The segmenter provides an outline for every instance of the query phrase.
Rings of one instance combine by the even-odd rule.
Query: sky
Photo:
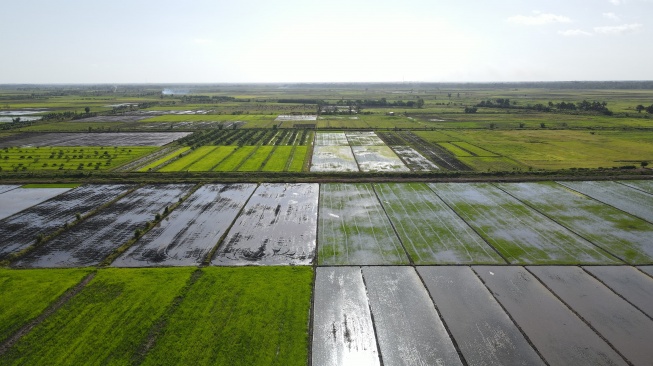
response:
[[[192,0],[182,1],[156,0],[22,0],[3,3],[0,27],[0,84],[19,83],[210,83],[303,82],[482,82],[599,80],[653,80],[653,49],[650,45],[653,35],[653,0],[472,0],[321,0]]]

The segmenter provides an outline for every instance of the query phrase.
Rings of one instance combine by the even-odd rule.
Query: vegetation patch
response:
[[[144,365],[178,364],[195,365],[305,365],[308,357],[308,321],[311,298],[312,269],[308,267],[264,267],[222,268],[209,267],[201,269],[203,274],[192,286],[174,313],[170,316],[160,338],[144,360]]]
[[[19,364],[128,364],[146,338],[149,330],[172,302],[189,279],[195,268],[176,268],[172,269],[108,269],[100,270],[94,279],[78,294],[54,314],[34,329],[11,348],[0,360],[0,365]],[[39,271],[47,275],[51,271]],[[78,278],[84,273],[81,270]]]

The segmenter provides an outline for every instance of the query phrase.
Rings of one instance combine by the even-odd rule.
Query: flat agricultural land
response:
[[[60,147],[6,147],[0,150],[0,167],[1,171],[17,172],[28,171],[87,170],[108,170],[144,156],[155,151],[156,147],[131,146],[125,147],[87,146],[82,147],[74,146],[62,146]]]
[[[171,132],[141,133],[129,132],[127,133],[49,133],[23,134],[11,136],[10,140],[4,139],[0,144],[0,148],[9,147],[52,147],[75,146],[83,146],[87,147],[100,146],[108,147],[113,146],[162,146],[190,134],[187,132]]]

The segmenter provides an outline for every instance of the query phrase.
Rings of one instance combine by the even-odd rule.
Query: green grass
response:
[[[308,267],[261,267],[223,268],[210,267],[202,269],[203,274],[190,289],[176,310],[167,321],[167,326],[144,362],[145,365],[177,364],[182,365],[305,365],[308,358],[308,321],[312,288],[312,269]]]
[[[204,156],[208,154],[216,148],[215,146],[203,146],[196,149],[179,159],[174,161],[163,167],[158,171],[165,172],[169,172],[180,171],[188,169],[193,163],[200,159]]]
[[[20,187],[23,188],[37,188],[35,189],[42,188],[74,188],[78,187],[82,184],[80,183],[54,183],[50,184],[27,184]]]
[[[188,168],[189,171],[209,171],[216,166],[236,150],[236,146],[218,146],[205,156],[201,157]]]
[[[188,281],[194,268],[177,268],[175,269],[107,269],[99,270],[97,276],[76,296],[52,316],[47,319],[18,342],[0,360],[0,365],[27,364],[55,365],[110,364],[129,364],[147,338],[149,330],[163,314]]]
[[[243,160],[247,158],[258,146],[241,146],[232,154],[224,160],[216,167],[212,171],[233,171],[237,169]]]
[[[145,172],[155,168],[156,167],[172,159],[189,150],[191,148],[189,147],[182,147],[167,155],[149,164],[138,170],[140,172]]]
[[[91,271],[87,269],[59,269],[37,270],[14,270],[0,269],[0,344],[22,326],[38,316],[54,301],[66,291],[81,281],[84,276]]]
[[[305,162],[307,158],[308,152],[310,151],[308,146],[296,146],[292,159],[288,168],[288,171],[293,172],[299,172],[303,171]]]
[[[457,157],[467,157],[474,156],[469,152],[464,150],[457,146],[452,143],[446,142],[440,142],[439,145],[443,147],[449,151]]]
[[[249,157],[238,169],[238,171],[259,171],[263,164],[270,154],[274,148],[274,146],[259,146],[254,153],[254,154]]]
[[[111,147],[9,147],[0,150],[0,169],[5,172],[69,170],[105,170],[114,168],[120,165],[155,151],[159,147],[121,147],[117,148]]]
[[[269,158],[265,165],[261,170],[266,171],[279,172],[284,171],[289,159],[290,159],[293,152],[293,146],[277,146],[277,147]]]
[[[468,151],[474,155],[476,156],[483,157],[497,157],[498,155],[494,153],[484,149],[478,147],[472,144],[465,142],[453,142],[453,144],[463,149]]]

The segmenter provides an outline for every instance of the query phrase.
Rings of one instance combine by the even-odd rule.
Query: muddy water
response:
[[[317,229],[317,217],[319,188],[319,184],[261,184],[252,196],[219,248],[212,262],[213,265],[248,265],[252,264],[261,265],[307,265],[312,263],[315,253]]]
[[[184,266],[199,265],[235,219],[236,216],[256,187],[254,184],[210,184],[201,187],[185,200],[183,204],[174,210],[171,215],[158,226],[154,228],[145,235],[133,246],[113,263],[112,266],[121,267],[168,266]]]
[[[623,297],[628,301],[653,318],[653,278],[650,277],[633,267],[619,266],[589,266],[583,268],[596,277],[603,283],[615,292]]]
[[[0,194],[17,188],[21,186],[18,185],[0,185]]]
[[[20,135],[19,138],[0,143],[0,147],[21,146],[32,146],[36,147],[43,146],[162,146],[187,135],[191,132],[150,132],[142,133],[131,132],[127,133],[45,133],[29,135]]]
[[[61,194],[51,199],[31,207],[21,212],[0,221],[0,259],[11,253],[19,251],[35,243],[36,237],[40,234],[48,234],[61,228],[66,222],[71,223],[76,220],[76,214],[85,215],[100,206],[105,204],[126,191],[133,186],[127,185],[85,185]]]
[[[70,190],[70,188],[17,188],[0,194],[0,220],[6,218],[30,207],[54,197]]]
[[[636,365],[643,365],[650,364],[653,360],[653,347],[651,347],[651,338],[653,334],[653,321],[580,268],[576,267],[562,267],[549,266],[545,267],[527,267],[532,272],[576,312],[588,322],[629,361]]]
[[[560,184],[589,196],[597,200],[613,206],[619,209],[653,223],[653,195],[615,182],[607,181],[597,182],[588,181],[584,182],[557,182]]]
[[[469,365],[544,365],[544,363],[476,275],[469,267],[457,266],[418,267],[418,271],[427,287],[444,320],[447,324],[463,355]]]
[[[554,365],[626,365],[625,361],[605,342],[580,319],[540,283],[537,279],[522,267],[504,266],[474,266],[473,268],[489,289],[503,306],[549,364]]]
[[[546,264],[575,263],[596,263],[609,264],[622,262],[585,240],[492,185],[485,183],[432,183],[428,185],[455,211],[484,238],[507,258],[511,263]]]
[[[145,222],[153,220],[155,215],[162,212],[165,207],[174,203],[193,187],[189,184],[164,184],[162,185],[150,185],[142,187],[122,198],[115,203],[38,248],[14,264],[14,267],[69,267],[97,265],[113,251],[128,240],[133,237],[135,230],[144,226]]]
[[[498,184],[499,187],[548,216],[554,218],[557,222],[579,234],[584,238],[631,264],[642,263],[650,263],[653,259],[653,224],[619,210],[553,182],[541,183],[514,183]]]
[[[323,267],[317,269],[315,284],[312,355],[312,364],[316,366],[373,365],[379,365],[380,363],[367,295],[360,267]]]
[[[506,263],[497,253],[438,197],[426,184],[418,183],[405,184],[401,183],[390,183],[388,184],[375,184],[374,186],[379,198],[401,239],[404,246],[415,264],[452,264],[471,263],[502,264]]]
[[[384,365],[462,365],[456,350],[451,341],[428,294],[416,272],[412,267],[363,267],[363,276],[367,289],[382,359]]]
[[[408,258],[370,184],[322,184],[320,195],[319,253],[318,258],[320,265],[367,265],[390,264],[409,264]]]

